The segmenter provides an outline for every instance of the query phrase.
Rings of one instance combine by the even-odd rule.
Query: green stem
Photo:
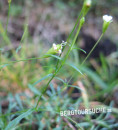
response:
[[[45,94],[46,91],[50,83],[56,75],[60,70],[65,63],[74,45],[76,41],[77,37],[79,34],[81,28],[81,26],[82,28],[81,23],[78,28],[77,32],[71,45],[66,55],[65,56],[65,57],[62,63],[59,68],[56,68],[56,70],[51,78],[46,85],[42,91],[42,92],[37,102],[35,109],[37,109],[39,102],[43,94]],[[59,62],[58,61],[58,63],[59,63]]]
[[[83,9],[82,11],[81,9],[80,15],[79,13],[78,19],[77,19],[73,29],[72,30],[68,37],[66,41],[68,43],[72,35],[78,24],[81,16],[82,14]],[[58,60],[56,65],[56,69],[57,69],[59,64],[59,60]],[[63,52],[66,46],[64,46],[62,52]],[[60,58],[61,56],[63,54],[60,54]]]
[[[104,34],[103,32],[100,37],[91,50],[82,63],[81,66],[83,65],[91,54],[98,44],[99,42],[102,38]]]
[[[39,102],[43,94],[45,94],[46,91],[50,83],[60,70],[61,69],[63,65],[61,65],[55,72],[51,78],[46,85],[42,91],[42,92],[37,102],[35,109],[37,109]]]
[[[59,61],[58,59],[56,66],[56,68],[55,72],[51,78],[48,82],[44,89],[43,89],[42,93],[39,98],[38,100],[35,108],[37,109],[39,102],[42,96],[46,91],[50,83],[59,71],[62,67],[63,65],[62,63],[61,65],[58,69]],[[70,38],[72,35],[75,29],[78,24],[79,21],[82,14],[82,10],[83,11],[82,9],[75,24],[74,27],[68,37],[66,41],[69,42]],[[64,52],[65,47],[64,45],[63,50]],[[66,57],[65,61],[67,59]],[[69,52],[70,52],[70,51],[69,50]],[[68,54],[69,56],[69,53]],[[61,55],[60,56],[61,58]]]
[[[68,43],[73,33],[79,22],[80,18],[82,14],[83,9],[82,11],[81,9],[81,11],[75,24],[74,27],[69,35],[67,39],[67,41]]]
[[[23,59],[15,61],[7,62],[9,63],[4,63],[0,64],[1,65],[10,64],[8,65],[15,63],[25,61],[33,60],[45,58],[47,57],[35,57],[33,58]]]
[[[6,26],[6,32],[7,34],[8,26],[9,19],[10,13],[11,3],[9,3],[8,13]]]
[[[56,56],[54,55],[44,54],[46,55],[44,55],[41,57],[36,57],[24,59],[13,61],[12,61],[5,63],[1,63],[0,65],[3,65],[8,64],[8,65],[19,62],[26,61],[34,60],[38,59],[47,58],[52,56]]]
[[[75,36],[69,49],[65,57],[64,63],[65,62],[73,48],[74,45],[78,36],[82,26],[81,27],[81,23],[80,26],[78,28],[77,32]]]

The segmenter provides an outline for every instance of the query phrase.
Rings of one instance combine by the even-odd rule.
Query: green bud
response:
[[[86,7],[90,7],[92,2],[91,0],[85,0],[85,5]]]
[[[83,7],[83,16],[85,16],[88,12],[91,6],[92,2],[92,0],[85,0]]]
[[[52,48],[51,47],[45,55],[51,55],[60,54],[62,50],[62,45],[61,44],[57,44],[57,46],[54,42]],[[48,57],[50,56],[45,56]]]
[[[80,26],[82,27],[85,22],[85,17],[82,17],[80,20]]]
[[[8,0],[9,5],[10,4],[12,0]]]

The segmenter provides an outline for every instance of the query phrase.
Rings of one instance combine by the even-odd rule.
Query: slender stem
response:
[[[68,37],[66,41],[68,43],[72,35],[78,24],[81,16],[82,14],[83,9],[82,11],[81,9],[80,15],[79,13],[78,19],[77,19],[73,29],[72,30]],[[59,64],[59,60],[58,60],[56,65],[56,69],[57,69]],[[64,45],[62,52],[64,51],[65,47]],[[63,54],[60,54],[60,58],[61,56]]]
[[[2,51],[0,49],[0,64],[2,60]],[[0,71],[1,71],[1,70],[0,69]]]
[[[47,84],[43,90],[38,100],[35,108],[37,109],[39,102],[42,96],[46,91],[50,83],[59,71],[62,67],[64,63],[62,64],[61,65],[58,69],[59,61],[58,59],[56,66],[56,69],[53,75],[50,80],[49,80]],[[73,29],[69,35],[66,41],[69,42],[70,38],[72,35],[79,21],[82,14],[82,10],[83,11],[82,9],[75,24]],[[65,48],[65,47],[64,45],[63,52]],[[67,59],[66,57],[65,61]],[[69,50],[69,52],[70,52],[70,51]],[[69,56],[69,53],[68,54]],[[61,58],[61,55],[60,56]]]
[[[2,57],[1,59],[2,56],[2,50],[0,50],[0,64],[1,62]]]
[[[23,59],[15,61],[11,61],[7,63],[4,63],[0,64],[0,65],[9,64],[7,65],[19,62],[32,60],[44,58],[47,58],[45,57],[35,57],[33,58]]]
[[[81,66],[83,65],[91,54],[98,44],[99,42],[102,38],[104,34],[103,32],[100,37],[91,50],[82,63]]]
[[[69,35],[67,39],[67,42],[69,42],[70,38],[72,35],[79,22],[80,18],[82,14],[83,9],[82,11],[81,9],[81,11],[75,24],[74,27]]]
[[[82,26],[80,25],[78,28],[77,32],[70,47],[65,57],[65,61],[66,60],[70,53],[73,48],[74,45],[78,36]]]
[[[42,96],[46,91],[50,83],[56,75],[60,70],[61,69],[63,65],[61,65],[55,72],[51,78],[46,85],[42,91],[42,92],[37,102],[35,109],[37,109],[39,102]]]
[[[8,27],[9,17],[10,13],[11,3],[9,3],[8,13],[6,26],[6,32],[7,34]]]
[[[35,109],[37,109],[39,102],[43,94],[45,94],[46,91],[50,83],[56,75],[60,70],[65,63],[74,45],[76,41],[77,37],[79,34],[81,27],[82,27],[81,24],[79,26],[76,34],[70,47],[66,55],[65,56],[65,57],[62,63],[58,69],[57,67],[53,75],[46,85],[42,91],[42,92],[37,102]],[[58,61],[58,63],[59,63],[59,62]]]

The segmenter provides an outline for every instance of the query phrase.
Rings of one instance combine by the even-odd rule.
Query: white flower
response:
[[[62,52],[61,48],[58,52],[60,55]]]
[[[53,45],[52,45],[55,52],[59,54],[63,53],[62,52],[62,48],[63,48],[62,44],[57,44],[57,46],[54,42]]]
[[[54,50],[57,50],[57,47],[55,43],[53,43],[53,46]]]
[[[112,22],[113,21],[113,17],[112,16],[104,15],[103,18],[104,21],[108,22]]]
[[[102,28],[103,33],[105,33],[110,24],[113,20],[113,17],[112,16],[104,15],[103,18],[103,22],[104,20],[103,25],[103,30]]]

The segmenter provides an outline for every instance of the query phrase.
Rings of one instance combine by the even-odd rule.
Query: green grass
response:
[[[117,53],[106,58],[101,54],[100,58],[101,62],[101,67],[94,59],[94,64],[87,61],[88,58],[94,49],[101,39],[103,37],[104,33],[100,37],[93,48],[90,52],[85,59],[80,59],[78,55],[78,49],[84,53],[86,51],[77,48],[75,44],[82,27],[83,27],[86,20],[86,16],[89,10],[89,4],[86,5],[86,0],[80,13],[73,29],[67,39],[67,43],[62,50],[62,54],[56,54],[54,48],[51,48],[51,51],[47,51],[52,54],[45,58],[43,57],[45,53],[44,51],[42,55],[41,49],[44,49],[37,46],[38,53],[38,57],[32,57],[35,50],[34,44],[25,44],[30,41],[28,30],[28,25],[24,23],[24,31],[19,45],[16,49],[12,49],[10,58],[6,54],[1,52],[5,45],[10,45],[11,47],[12,43],[8,35],[7,29],[9,22],[11,3],[9,3],[9,7],[7,20],[6,29],[4,27],[2,22],[0,22],[0,32],[3,39],[5,43],[1,46],[0,71],[0,83],[0,91],[8,93],[7,97],[9,102],[5,111],[0,103],[0,107],[0,129],[4,130],[18,129],[16,130],[27,129],[33,129],[33,126],[42,129],[81,129],[85,130],[92,129],[90,130],[107,129],[113,129],[118,127],[117,118],[118,113],[118,109],[114,107],[114,102],[111,95],[118,84],[117,77],[118,72],[116,71],[117,59]],[[91,102],[95,105],[92,107],[102,107],[111,108],[112,112],[108,113],[95,114],[94,116],[90,115],[86,115],[82,118],[78,120],[78,117],[74,116],[60,116],[60,111],[80,109],[83,105],[85,109],[91,107]],[[78,95],[76,100],[72,98],[74,88],[78,89]],[[94,67],[95,70],[90,69],[89,65],[90,66]],[[1,98],[0,102],[4,101],[6,99]]]

